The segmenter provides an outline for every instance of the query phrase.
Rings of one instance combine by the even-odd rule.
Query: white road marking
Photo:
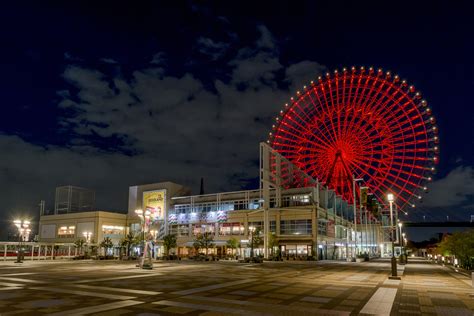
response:
[[[0,288],[0,291],[6,291],[23,289],[23,287],[3,287],[5,288]]]
[[[216,312],[220,312],[225,314],[248,315],[254,316],[267,315],[272,315],[265,313],[248,311],[246,310],[240,310],[231,308],[215,306],[196,304],[179,302],[167,300],[161,300],[163,301],[154,302],[153,304],[163,305],[168,306],[181,307],[195,309],[200,310],[204,310]]]
[[[125,279],[140,278],[145,277],[149,277],[157,275],[162,275],[161,273],[157,273],[152,275],[148,274],[133,275],[118,277],[109,277],[105,278],[91,279],[73,282],[76,283],[86,283],[104,281],[113,281]]]
[[[390,314],[394,301],[397,291],[398,290],[394,288],[390,288],[380,287],[368,301],[360,312],[360,313],[367,314],[386,315],[390,315]]]
[[[129,300],[134,299],[137,297],[118,295],[108,294],[102,293],[73,290],[66,289],[62,288],[48,287],[30,287],[31,289],[35,289],[37,290],[54,292],[59,293],[66,293],[85,296],[89,296],[98,297],[116,300]]]
[[[240,280],[223,283],[212,285],[197,288],[179,291],[174,292],[171,294],[185,295],[192,294],[205,291],[217,289],[230,286],[243,284],[253,282],[257,280],[253,279],[247,279],[245,280]]]
[[[162,292],[151,291],[143,290],[127,289],[121,288],[117,288],[101,286],[96,286],[77,284],[79,285],[67,285],[70,287],[75,287],[87,289],[93,289],[109,291],[135,294],[150,295],[158,295],[164,293]]]
[[[144,303],[145,302],[130,300],[121,301],[93,306],[76,309],[50,314],[50,316],[68,316],[85,315],[100,312],[112,310],[124,307],[136,305]]]
[[[6,277],[0,276],[0,280],[4,280],[18,282],[30,283],[41,284],[45,282],[35,280],[25,279],[20,278]]]
[[[24,284],[10,283],[6,282],[0,282],[1,287],[2,286],[11,287],[22,287],[26,285]]]

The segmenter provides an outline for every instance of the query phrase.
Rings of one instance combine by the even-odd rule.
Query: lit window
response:
[[[75,226],[69,225],[65,226],[61,226],[58,230],[58,237],[61,238],[74,238],[75,236]]]
[[[102,227],[102,231],[104,235],[123,235],[124,233],[125,228],[122,226],[104,225]]]

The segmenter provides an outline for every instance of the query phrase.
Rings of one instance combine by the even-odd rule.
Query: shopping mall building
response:
[[[118,249],[121,240],[130,232],[136,235],[142,233],[143,221],[135,210],[154,210],[156,215],[147,230],[153,235],[154,257],[164,255],[163,236],[174,233],[177,237],[177,247],[170,252],[182,257],[196,254],[193,245],[197,234],[208,232],[213,236],[213,245],[207,252],[219,256],[223,256],[232,252],[227,247],[227,241],[234,237],[239,243],[239,247],[233,251],[242,257],[250,256],[250,242],[253,233],[260,232],[264,244],[255,245],[255,253],[267,257],[275,253],[278,248],[283,258],[302,258],[308,256],[313,256],[318,259],[343,259],[353,257],[355,253],[366,252],[375,255],[381,251],[379,246],[382,241],[381,231],[379,225],[373,224],[361,217],[354,223],[354,207],[330,190],[300,170],[263,142],[260,146],[260,187],[254,190],[198,195],[191,195],[189,189],[179,184],[168,182],[133,186],[129,188],[128,213],[124,214],[99,211],[73,212],[63,214],[45,215],[40,216],[39,242],[69,247],[68,253],[73,242],[79,238],[85,238],[87,232],[92,236],[89,242],[98,244],[104,238],[109,237]],[[356,228],[358,232],[356,241]]]

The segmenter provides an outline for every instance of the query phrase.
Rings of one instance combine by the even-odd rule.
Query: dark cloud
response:
[[[117,64],[119,63],[115,60],[111,58],[101,58],[101,61],[108,64]]]
[[[460,166],[453,170],[445,177],[435,181],[429,185],[429,195],[424,203],[424,207],[452,207],[461,208],[467,204],[471,205],[474,201],[474,168],[469,166]]]
[[[160,65],[164,64],[166,59],[165,58],[166,54],[164,52],[161,52],[154,54],[150,62],[151,64]]]
[[[16,136],[0,135],[0,146],[7,152],[0,163],[0,183],[9,185],[1,194],[4,208],[13,213],[12,205],[32,211],[40,199],[47,198],[51,209],[54,188],[59,185],[74,184],[97,190],[97,206],[101,209],[125,210],[128,186],[135,184],[170,180],[197,188],[201,176],[205,178],[208,191],[233,190],[248,186],[257,175],[258,143],[265,140],[271,125],[271,119],[300,83],[301,76],[316,78],[324,67],[315,62],[307,61],[285,66],[280,61],[273,38],[267,29],[260,26],[260,36],[253,46],[241,48],[229,62],[228,81],[215,79],[210,87],[190,71],[178,76],[169,74],[162,62],[164,53],[159,53],[152,57],[152,66],[133,70],[126,76],[121,74],[111,75],[96,69],[76,64],[67,66],[62,76],[68,87],[58,91],[61,133],[69,135],[67,146],[48,145],[40,146],[24,141]],[[225,48],[225,44],[202,38],[201,44],[217,50]],[[287,85],[280,89],[276,82],[278,76]]]
[[[212,38],[203,37],[199,37],[197,40],[198,48],[199,52],[210,57],[212,60],[216,60],[224,56],[225,52],[226,52],[230,45],[229,43],[221,42],[217,42],[211,39]]]

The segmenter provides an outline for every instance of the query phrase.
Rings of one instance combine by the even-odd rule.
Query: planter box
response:
[[[365,258],[356,258],[356,262],[364,262],[365,260]]]

